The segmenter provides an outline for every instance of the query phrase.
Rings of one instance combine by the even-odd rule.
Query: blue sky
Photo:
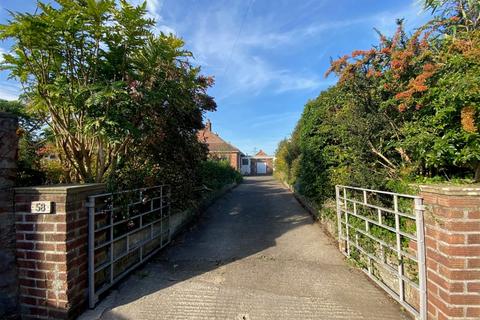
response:
[[[290,134],[301,114],[304,104],[317,96],[320,91],[335,83],[334,77],[323,78],[331,57],[336,58],[357,49],[366,49],[378,42],[374,27],[388,35],[394,32],[396,18],[405,18],[407,29],[413,29],[429,19],[428,14],[422,11],[421,3],[417,0],[296,0],[147,0],[149,15],[157,20],[157,30],[174,33],[185,40],[187,48],[193,52],[196,63],[202,66],[203,74],[215,76],[216,84],[209,93],[216,98],[218,106],[217,112],[206,114],[213,124],[213,130],[247,154],[262,149],[272,154],[278,142]],[[32,12],[36,8],[34,0],[0,0],[0,23],[5,23],[9,16],[7,10]],[[11,100],[16,98],[21,87],[12,80],[7,80],[8,74],[0,71],[0,98]],[[0,52],[8,51],[10,43],[4,41],[0,46]],[[130,0],[137,4],[141,0]]]

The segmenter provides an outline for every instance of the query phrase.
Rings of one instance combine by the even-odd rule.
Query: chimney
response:
[[[207,121],[205,125],[205,129],[206,131],[210,131],[210,132],[212,131],[212,127],[211,122],[208,118]]]

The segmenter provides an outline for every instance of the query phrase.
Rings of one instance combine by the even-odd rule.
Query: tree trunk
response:
[[[480,163],[479,161],[476,165],[475,171],[474,182],[476,183],[480,182]]]

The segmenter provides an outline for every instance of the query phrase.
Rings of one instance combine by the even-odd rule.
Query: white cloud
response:
[[[284,67],[280,68],[265,58],[268,54],[260,55],[258,50],[268,50],[291,43],[292,37],[291,33],[277,33],[267,31],[268,24],[263,20],[256,20],[247,16],[245,26],[241,29],[245,13],[245,6],[222,8],[207,13],[196,18],[195,25],[190,24],[183,26],[184,30],[189,33],[188,45],[195,55],[197,63],[215,75],[217,79],[217,86],[221,87],[221,95],[216,99],[221,100],[231,95],[248,93],[254,95],[258,94],[264,89],[268,88],[277,93],[296,90],[309,90],[318,88],[321,84],[316,75],[312,75],[308,72],[295,72]]]
[[[21,89],[19,85],[10,81],[3,81],[1,82],[0,83],[0,99],[9,100],[17,100],[21,92]]]
[[[324,80],[319,77],[321,76],[313,76],[295,77],[291,77],[288,73],[283,77],[279,78],[279,85],[274,92],[281,93],[289,91],[300,90],[310,90],[327,87],[332,85],[337,81],[331,80]]]
[[[164,32],[162,33],[170,34],[168,33],[177,34],[174,28],[165,24],[163,16],[161,14],[165,1],[166,0],[131,0],[131,4],[138,5],[146,1],[147,17],[155,20],[156,24],[154,28],[154,32],[157,33]]]
[[[423,17],[419,14],[422,9],[414,2],[402,11],[387,11],[345,20],[335,21],[325,21],[296,25],[285,30],[279,27],[279,18],[268,12],[260,16],[246,13],[248,6],[246,1],[240,2],[229,2],[229,7],[214,5],[197,15],[194,9],[185,14],[184,19],[175,26],[180,35],[188,35],[187,44],[195,55],[197,63],[207,69],[208,73],[215,75],[220,94],[216,99],[221,100],[232,95],[248,93],[254,95],[261,93],[263,89],[268,89],[277,94],[289,91],[308,90],[315,90],[333,84],[333,81],[325,81],[317,70],[294,70],[295,66],[280,66],[268,57],[302,46],[311,39],[336,30],[352,28],[362,25],[368,25],[372,30],[376,27],[387,34],[391,34],[391,30],[395,30],[395,19],[404,17],[410,24],[418,22]],[[254,2],[251,11],[260,3]]]
[[[336,31],[334,30],[351,28],[360,25],[367,25],[372,28],[376,28],[383,33],[387,35],[392,35],[396,30],[396,19],[405,19],[407,29],[415,26],[419,26],[424,22],[425,22],[428,15],[423,11],[421,3],[417,0],[413,0],[405,9],[398,11],[384,11],[361,17],[344,20],[330,21],[315,23],[294,29],[281,35],[271,36],[269,37],[280,39],[287,39],[293,41],[303,41],[307,38],[317,36],[322,33]]]
[[[156,28],[157,33],[162,32],[165,34],[176,34],[176,30],[173,28],[167,25],[157,25]]]
[[[160,12],[163,6],[163,1],[161,0],[147,0],[147,9],[152,17],[153,17],[159,21],[163,20],[162,19],[160,15]]]
[[[275,124],[282,124],[286,122],[287,121],[294,121],[299,118],[299,112],[286,112],[282,113],[276,113],[270,114],[263,116],[257,116],[253,121],[249,121],[249,124],[248,124],[250,128],[259,128],[263,127],[268,128]]]
[[[176,33],[175,29],[168,25],[164,24],[164,20],[161,14],[162,9],[164,4],[164,0],[147,0],[147,8],[149,17],[155,19],[156,23],[155,29],[156,33],[158,33],[162,32],[166,34],[173,33],[171,34],[176,34]]]
[[[9,100],[17,100],[21,92],[21,88],[19,84],[16,82],[12,80],[9,80],[5,81],[0,81],[0,99]],[[0,63],[4,61],[3,54],[8,52],[9,51],[1,47],[0,48]]]

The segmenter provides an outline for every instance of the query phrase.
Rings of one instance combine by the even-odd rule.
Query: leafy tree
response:
[[[142,163],[141,155],[146,155],[146,150],[159,149],[168,140],[170,144],[187,145],[199,151],[195,137],[196,130],[202,127],[202,112],[215,110],[216,104],[205,92],[213,83],[212,79],[201,76],[199,68],[193,67],[190,61],[192,54],[184,49],[182,40],[172,35],[155,35],[151,32],[155,21],[146,18],[146,3],[134,7],[125,0],[57,0],[55,6],[39,1],[37,13],[12,13],[12,19],[8,24],[0,26],[0,39],[14,39],[12,53],[4,55],[3,69],[9,70],[12,77],[22,82],[30,109],[51,129],[62,164],[71,181],[87,182],[112,180],[111,176],[121,174],[128,164]],[[168,166],[161,157],[151,161],[158,166]],[[196,159],[189,166],[195,167]]]
[[[290,184],[294,184],[296,179],[296,174],[295,169],[299,166],[297,165],[299,158],[300,152],[296,143],[296,139],[283,139],[279,144],[276,151],[275,166],[275,173],[280,179],[285,181]]]
[[[21,186],[35,184],[41,184],[45,178],[40,165],[40,157],[37,152],[38,148],[44,144],[45,138],[41,130],[41,121],[40,121],[27,112],[26,107],[21,101],[12,101],[0,100],[0,111],[9,113],[17,116],[19,123],[19,128],[17,131],[19,138],[19,144],[17,168],[17,177],[16,182],[17,186]]]
[[[392,139],[384,135],[380,140],[392,150],[397,150],[398,156],[391,152],[383,153],[375,152],[379,149],[374,143],[371,151],[388,163],[401,163],[420,173],[431,175],[442,174],[449,176],[463,175],[463,168],[472,168],[475,182],[480,179],[480,160],[477,117],[478,113],[479,89],[479,48],[479,31],[457,31],[453,37],[449,32],[449,20],[437,20],[418,29],[411,37],[406,38],[400,21],[399,28],[393,39],[388,40],[383,37],[380,46],[367,51],[358,51],[332,63],[332,68],[340,77],[339,85],[346,86],[357,95],[354,88],[358,87],[371,98],[358,107],[367,106],[373,100],[373,107],[368,113],[375,114],[379,109],[390,114],[386,119],[391,119]],[[365,86],[370,74],[374,85],[369,87]],[[369,88],[373,88],[373,94],[369,93]],[[401,169],[394,165],[391,169]]]
[[[425,9],[430,9],[434,13],[438,13],[440,19],[451,18],[455,31],[457,26],[464,30],[471,31],[480,28],[480,2],[477,0],[425,0],[424,5]]]
[[[323,92],[314,100],[308,102],[291,138],[280,143],[277,152],[277,175],[297,186],[299,192],[321,205],[334,194],[333,189],[334,184],[347,184],[405,192],[409,181],[430,177],[445,179],[473,177],[473,181],[480,182],[480,123],[478,119],[480,104],[480,32],[478,28],[478,1],[427,1],[426,6],[441,15],[409,35],[404,31],[402,19],[397,21],[398,29],[390,39],[378,32],[380,39],[378,44],[367,50],[357,50],[332,62],[327,74],[334,73],[340,78],[336,85]],[[293,160],[289,158],[293,147],[297,150]]]

